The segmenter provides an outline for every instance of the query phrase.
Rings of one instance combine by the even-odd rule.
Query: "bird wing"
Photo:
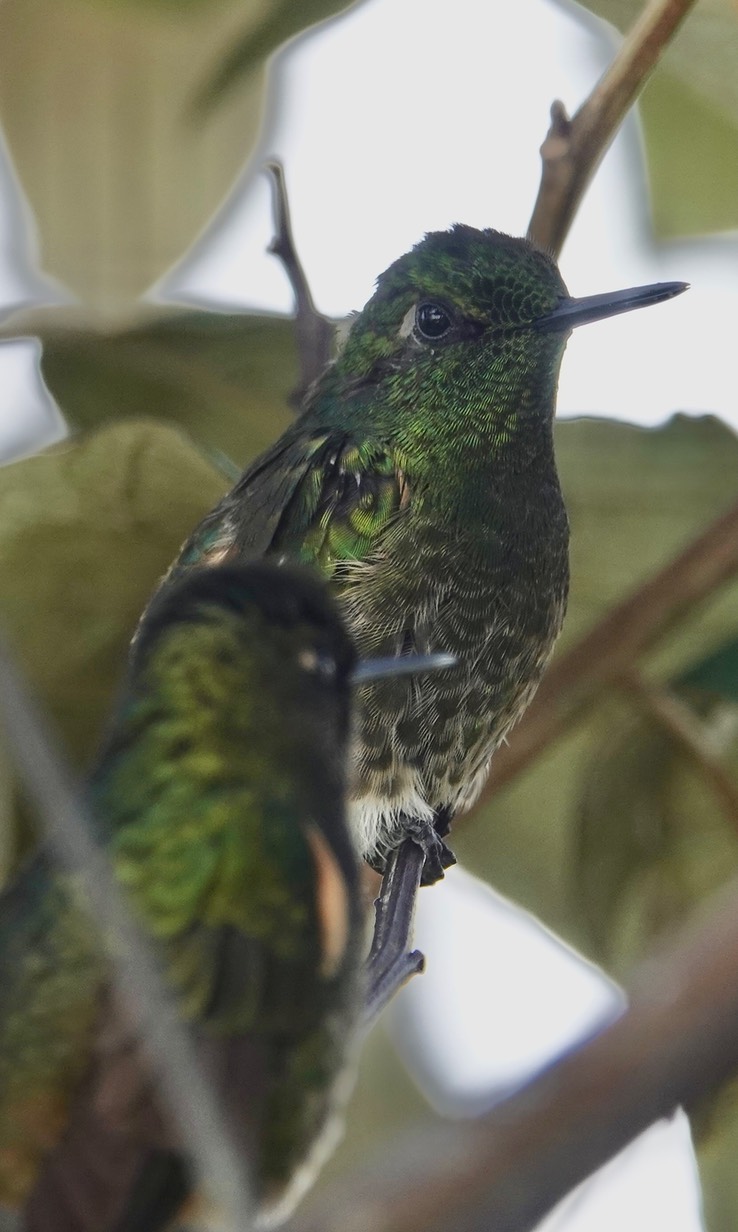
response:
[[[272,550],[295,556],[306,563],[317,564],[326,575],[331,576],[339,565],[367,559],[375,550],[384,531],[409,504],[411,488],[389,450],[371,443],[357,444],[348,442],[341,448],[324,446],[321,466],[310,470],[303,478],[277,527]]]
[[[319,926],[312,903],[314,888],[313,859],[309,843],[295,823],[294,802],[282,798],[290,785],[274,783],[264,799],[260,784],[270,782],[270,767],[262,762],[259,750],[237,739],[232,750],[207,756],[191,738],[191,729],[173,721],[149,725],[147,711],[129,717],[126,742],[110,747],[90,786],[97,815],[106,818],[110,827],[109,841],[117,875],[130,895],[149,935],[162,947],[162,957],[185,1019],[226,1032],[249,1031],[257,1021],[267,1029],[290,1014],[279,1002],[271,973],[275,967],[305,967],[304,949],[317,944]],[[288,978],[284,995],[297,999],[300,989]]]
[[[348,435],[317,430],[311,434],[298,424],[249,468],[217,508],[202,521],[184,548],[176,568],[279,553],[319,567],[329,577],[341,562],[361,561],[372,554],[384,529],[410,502],[410,486],[393,452],[378,442],[352,440]]]

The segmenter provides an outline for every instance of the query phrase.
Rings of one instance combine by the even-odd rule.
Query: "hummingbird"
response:
[[[552,430],[559,368],[572,328],[667,299],[687,289],[684,283],[663,283],[582,298],[571,298],[552,257],[527,240],[459,224],[430,234],[378,277],[375,294],[353,320],[342,348],[308,392],[300,417],[256,460],[189,537],[163,585],[195,566],[263,557],[307,564],[327,578],[361,655],[402,655],[442,650],[457,657],[456,669],[431,678],[377,682],[359,691],[360,720],[354,740],[350,814],[361,852],[381,872],[389,852],[410,836],[425,852],[423,882],[435,882],[455,859],[444,841],[454,816],[472,806],[488,774],[491,757],[531,701],[563,624],[568,592],[568,522],[555,465]]]
[[[251,565],[195,570],[159,595],[142,626],[119,704],[87,788],[98,836],[144,935],[148,937],[207,1076],[220,1096],[235,1142],[251,1162],[262,1227],[278,1220],[297,1200],[335,1139],[336,1110],[348,1095],[347,1078],[362,1010],[365,921],[357,851],[345,817],[347,748],[350,730],[350,689],[355,682],[397,671],[398,661],[357,663],[355,650],[323,581],[306,571],[259,561]],[[0,1209],[19,1209],[22,1232],[157,1232],[185,1211],[193,1186],[190,1168],[138,1041],[120,1008],[105,950],[71,876],[41,849],[0,897]],[[399,664],[410,671],[429,671],[428,660]]]

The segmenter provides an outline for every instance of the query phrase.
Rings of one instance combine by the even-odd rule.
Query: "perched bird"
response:
[[[190,1026],[203,1067],[220,1095],[237,1143],[249,1151],[264,1219],[293,1202],[326,1148],[361,1006],[364,920],[356,850],[344,817],[350,680],[390,668],[356,663],[354,650],[322,582],[306,572],[263,563],[195,571],[159,596],[140,631],[127,683],[90,785],[89,798],[114,871],[159,956],[181,1014]],[[117,1004],[108,961],[71,878],[42,854],[32,859],[0,898],[0,1209],[20,1209],[22,1232],[152,1232],[169,1224],[192,1188],[188,1168],[139,1046]]]
[[[412,651],[445,650],[457,656],[457,669],[431,679],[377,683],[361,691],[361,720],[355,741],[351,815],[361,850],[382,871],[388,852],[410,834],[426,850],[424,881],[436,880],[454,859],[443,841],[453,816],[471,806],[487,775],[491,756],[534,695],[562,624],[568,590],[568,526],[554,459],[552,431],[558,372],[568,336],[574,326],[669,298],[686,288],[680,282],[572,300],[552,258],[525,240],[457,224],[448,232],[432,233],[379,277],[375,294],[351,325],[344,347],[309,392],[302,414],[272,447],[254,462],[187,541],[164,585],[192,566],[266,556],[311,564],[328,577],[360,654],[402,655]]]

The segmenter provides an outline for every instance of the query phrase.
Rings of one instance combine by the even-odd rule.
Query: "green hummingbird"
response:
[[[121,699],[88,789],[98,834],[143,931],[150,938],[204,1069],[220,1096],[237,1146],[253,1161],[256,1195],[266,1220],[293,1204],[327,1151],[362,1009],[365,924],[358,855],[344,815],[351,683],[395,671],[398,663],[360,663],[324,583],[306,571],[261,563],[194,571],[156,598],[141,629]],[[156,1232],[179,1213],[192,1188],[191,1174],[140,1047],[119,1008],[107,956],[70,875],[42,852],[31,859],[0,899],[0,1208],[21,1210],[22,1232]],[[426,671],[428,662],[415,660],[401,667]]]
[[[571,298],[553,259],[526,240],[458,224],[448,231],[432,233],[379,276],[376,292],[353,322],[339,355],[309,390],[300,418],[246,472],[188,539],[164,584],[192,566],[264,556],[309,564],[328,577],[360,654],[397,655],[435,650],[456,655],[457,668],[433,679],[382,682],[360,690],[361,718],[354,744],[351,814],[362,853],[382,872],[388,852],[410,835],[425,849],[424,882],[436,880],[454,859],[443,841],[454,815],[471,807],[486,778],[492,755],[531,700],[561,629],[568,592],[568,524],[555,464],[552,431],[559,368],[569,333],[577,325],[671,298],[687,284],[664,283],[580,299]]]

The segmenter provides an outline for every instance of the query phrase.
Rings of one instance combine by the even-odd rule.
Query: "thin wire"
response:
[[[254,1207],[247,1160],[236,1150],[213,1091],[204,1076],[191,1039],[163,985],[161,973],[148,944],[134,920],[115,881],[109,859],[95,839],[89,815],[54,744],[4,641],[0,638],[0,708],[14,760],[37,811],[57,861],[81,880],[88,907],[99,929],[126,1006],[157,1071],[164,1098],[177,1121],[185,1150],[190,1154],[198,1180],[232,1232],[248,1232],[253,1226]]]

